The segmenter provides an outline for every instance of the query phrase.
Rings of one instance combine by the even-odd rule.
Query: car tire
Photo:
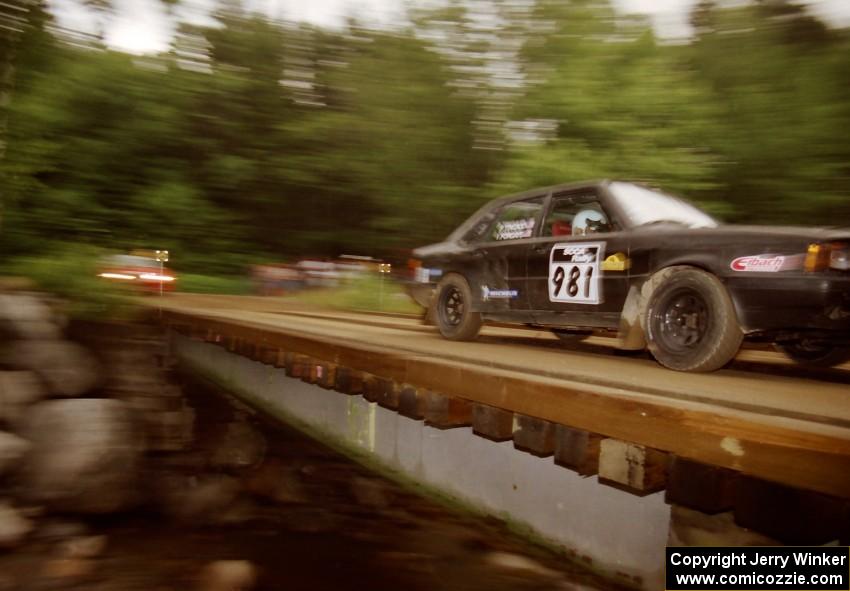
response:
[[[850,361],[850,348],[809,342],[803,340],[794,342],[776,343],[774,346],[777,350],[796,363],[802,366],[824,368],[841,365]]]
[[[561,341],[568,344],[581,342],[592,335],[592,332],[584,331],[573,331],[556,329],[552,329],[551,332]]]
[[[740,348],[743,338],[743,333],[738,323],[733,302],[724,286],[716,276],[696,268],[681,266],[665,269],[651,280],[656,282],[651,291],[646,309],[645,324],[648,348],[657,361],[670,369],[692,372],[709,372],[721,368],[734,358]]]
[[[452,273],[444,276],[437,287],[436,293],[434,318],[440,333],[444,337],[451,340],[464,341],[473,340],[478,334],[482,325],[482,315],[478,312],[474,312],[471,308],[472,300],[472,292],[466,279],[458,274]]]

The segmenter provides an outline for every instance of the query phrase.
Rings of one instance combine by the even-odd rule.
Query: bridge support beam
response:
[[[484,405],[475,410],[469,401],[426,390],[416,393],[389,380],[403,414],[377,404],[386,398],[388,385],[370,376],[364,381],[356,370],[336,369],[332,391],[301,380],[305,369],[325,363],[305,356],[286,356],[283,369],[238,356],[212,344],[179,336],[174,338],[174,351],[185,365],[215,381],[247,402],[393,477],[402,475],[467,507],[507,519],[581,561],[632,587],[661,589],[664,548],[668,538],[670,509],[660,494],[637,496],[600,484],[596,478],[583,477],[554,463],[553,459],[514,449],[514,413]],[[517,424],[531,425],[525,435],[536,449],[548,449],[546,432],[552,428],[519,418]],[[500,443],[476,435],[468,426],[478,418],[478,428],[500,438]],[[370,399],[349,395],[365,381]],[[275,365],[282,361],[279,351]]]

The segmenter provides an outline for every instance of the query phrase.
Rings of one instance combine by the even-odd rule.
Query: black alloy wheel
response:
[[[472,310],[473,303],[472,292],[468,283],[464,277],[455,273],[448,273],[441,281],[437,287],[435,320],[440,333],[446,338],[452,340],[471,340],[476,337],[482,324],[481,314]]]
[[[677,266],[661,270],[650,279],[650,294],[645,309],[644,323],[649,351],[663,366],[680,371],[704,372],[717,370],[735,357],[743,340],[743,333],[737,321],[734,305],[723,283],[715,276],[703,270],[688,266]]]
[[[700,346],[709,331],[711,320],[705,300],[700,293],[690,288],[683,287],[666,294],[654,309],[651,321],[653,325],[653,333],[665,349],[677,352],[685,352]]]
[[[449,326],[457,326],[461,323],[465,309],[465,304],[463,295],[460,290],[453,286],[448,286],[441,295],[441,304],[439,308],[442,321]]]

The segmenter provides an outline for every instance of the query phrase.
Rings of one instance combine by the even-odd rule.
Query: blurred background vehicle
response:
[[[305,274],[297,265],[282,263],[273,264],[253,265],[251,269],[251,276],[254,287],[254,292],[259,295],[267,296],[282,295],[298,291],[305,287]]]
[[[113,282],[125,285],[130,288],[154,293],[173,291],[177,277],[174,271],[164,265],[167,258],[167,251],[134,251],[130,254],[115,254],[102,257],[98,277]]]

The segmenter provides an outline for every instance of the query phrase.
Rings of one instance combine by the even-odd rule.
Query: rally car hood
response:
[[[416,258],[427,258],[435,256],[458,253],[464,250],[457,242],[446,241],[420,247],[413,250],[412,255]]]

